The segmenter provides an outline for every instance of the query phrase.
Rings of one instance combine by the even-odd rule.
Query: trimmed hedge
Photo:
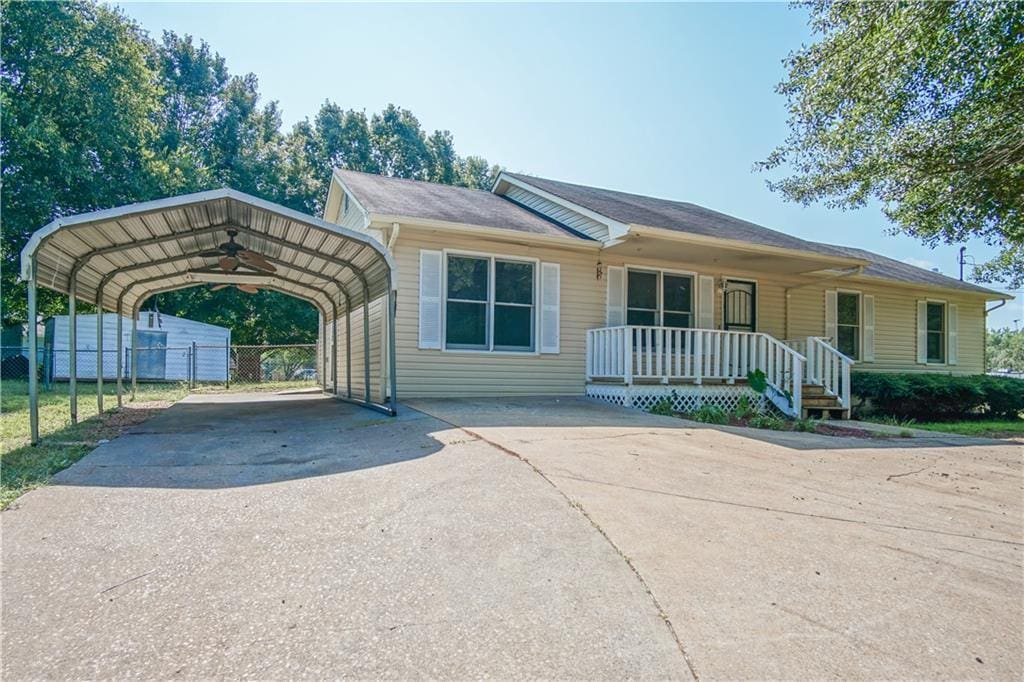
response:
[[[915,419],[921,421],[941,421],[975,417],[1016,418],[1024,411],[1024,380],[984,375],[957,376],[929,373],[884,373],[852,372],[851,377],[851,392],[854,398],[855,410],[869,414]]]

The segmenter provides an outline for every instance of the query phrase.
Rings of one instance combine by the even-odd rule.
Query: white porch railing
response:
[[[642,326],[620,326],[587,330],[587,380],[606,379],[619,380],[628,385],[638,382],[691,381],[696,384],[711,380],[733,383],[737,380],[746,380],[748,372],[759,369],[764,372],[769,386],[767,395],[783,412],[792,416],[800,416],[805,357],[795,349],[764,333]]]
[[[804,339],[788,340],[784,342],[806,357],[806,382],[824,387],[826,395],[835,396],[842,407],[849,409],[851,400],[850,391],[850,370],[855,361],[839,351],[824,338],[818,337],[808,337]]]

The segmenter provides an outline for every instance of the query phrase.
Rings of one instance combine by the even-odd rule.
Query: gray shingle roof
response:
[[[880,255],[860,248],[819,244],[819,246],[840,255],[863,259],[869,262],[864,271],[865,275],[906,283],[936,286],[972,292],[1003,295],[989,289],[967,282],[962,282],[957,279]]]
[[[371,213],[409,217],[512,230],[546,236],[579,237],[578,233],[540,216],[488,191],[452,186],[420,181],[388,177],[349,170],[337,169],[336,173],[363,207]]]
[[[693,204],[562,182],[520,174],[505,173],[510,176],[544,191],[623,223],[636,224],[698,235],[738,240],[761,245],[795,249],[825,255],[843,256],[868,261],[863,274],[895,281],[956,289],[966,291],[1004,296],[998,292],[905,263],[860,248],[837,246],[800,239],[738,218]]]
[[[622,223],[635,224],[704,236],[736,240],[754,244],[836,255],[819,250],[817,244],[722,213],[693,204],[579,185],[519,174],[505,173],[521,181]]]

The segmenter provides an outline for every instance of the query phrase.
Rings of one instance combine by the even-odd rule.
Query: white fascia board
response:
[[[332,173],[332,187],[335,182],[340,186],[341,190],[349,196],[363,217],[364,229],[370,224],[370,213],[341,178],[337,168]]]
[[[495,194],[501,183],[506,183],[534,193],[552,202],[560,205],[604,225],[608,228],[610,240],[625,236],[628,231],[628,225],[610,218],[592,210],[562,198],[519,179],[509,176],[502,172],[496,180],[492,190]]]
[[[395,223],[400,224],[403,228],[441,230],[478,235],[520,242],[530,242],[562,248],[593,250],[603,248],[603,242],[599,241],[566,236],[545,235],[508,229],[404,216],[376,214],[371,214],[371,225],[369,229],[387,229]]]

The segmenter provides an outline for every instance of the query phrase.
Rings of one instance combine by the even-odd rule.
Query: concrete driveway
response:
[[[1024,674],[1024,572],[1022,568],[1024,479],[1021,444],[943,436],[882,441],[708,427],[667,417],[656,417],[577,399],[488,401],[417,401],[413,405],[523,458],[575,502],[636,568],[670,621],[696,674],[703,679],[863,678],[872,679],[1021,679]]]
[[[876,441],[702,427],[578,399],[422,400],[394,420],[320,397],[234,397],[190,399],[97,451],[3,515],[3,679],[106,677],[474,677],[763,679],[768,678],[1021,678],[1022,665],[1022,454],[1020,446],[952,438]]]
[[[103,446],[58,477],[57,484],[29,493],[0,517],[3,536],[2,679],[162,678],[512,677],[651,678],[689,676],[682,654],[650,595],[618,553],[558,491],[516,457],[412,409],[394,419],[318,396],[234,396],[186,399],[127,435]]]

